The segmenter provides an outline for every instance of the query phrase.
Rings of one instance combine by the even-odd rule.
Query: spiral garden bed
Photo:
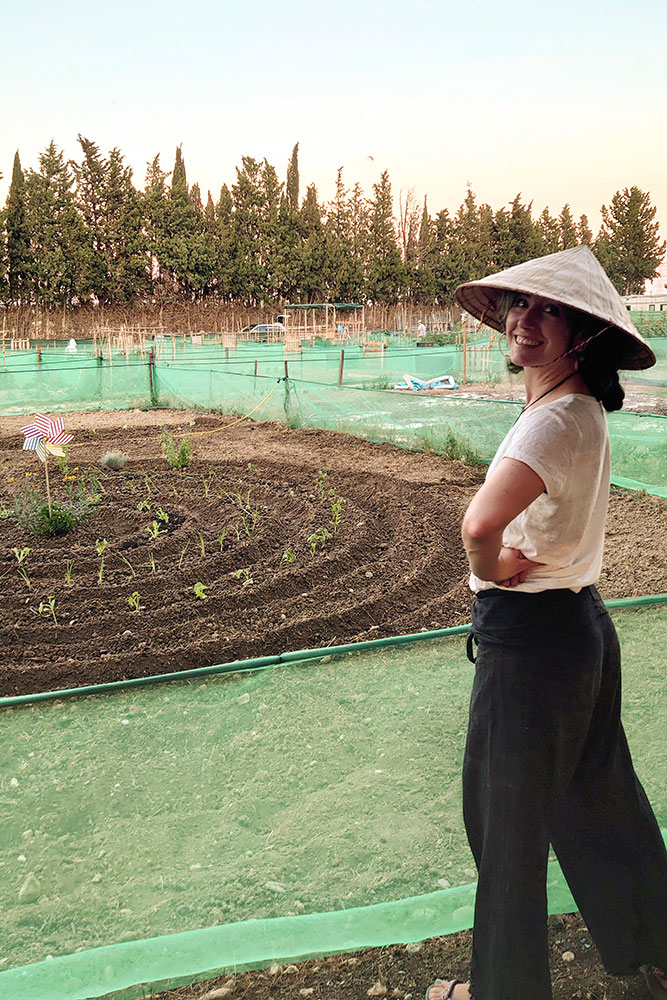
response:
[[[3,594],[0,695],[13,696],[174,672],[304,648],[316,648],[448,627],[469,621],[470,596],[458,529],[465,506],[483,478],[484,469],[329,432],[288,430],[281,425],[244,423],[225,430],[228,419],[180,411],[74,414],[66,422],[75,435],[64,469],[52,469],[52,491],[61,497],[69,482],[86,481],[100,496],[88,519],[64,537],[36,540],[9,515],[0,519],[0,584]],[[220,996],[346,998],[389,995],[404,1000],[424,989],[432,973],[464,973],[470,936],[464,932],[415,946],[398,946],[275,969],[223,977]],[[666,506],[659,498],[613,489],[610,502],[605,563],[600,589],[606,598],[667,592]],[[645,996],[640,982],[615,983],[603,975],[581,921],[552,917],[551,922],[556,1000],[607,996],[608,1000]],[[25,483],[41,481],[42,469],[34,457],[21,450],[20,418],[6,418],[0,438],[0,508],[9,511]],[[177,440],[187,434],[195,447],[191,464],[182,473],[169,467],[160,447],[163,424]],[[124,451],[128,462],[116,472],[100,463],[108,450]],[[173,990],[168,996],[199,997],[214,985]],[[14,551],[31,550],[20,564]]]

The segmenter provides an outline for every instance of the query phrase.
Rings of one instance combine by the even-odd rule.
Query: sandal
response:
[[[656,974],[658,972],[664,977],[664,973],[655,967],[650,965],[643,965],[639,968],[644,977],[648,991],[655,1000],[667,1000],[667,989],[661,983]]]
[[[427,989],[425,995],[425,1000],[430,1000],[430,993],[434,986],[443,986],[446,988],[446,992],[441,996],[441,1000],[451,1000],[454,990],[457,985],[464,985],[463,981],[456,979],[451,981],[447,981],[437,978]]]

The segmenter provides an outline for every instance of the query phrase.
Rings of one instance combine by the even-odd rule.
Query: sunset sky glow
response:
[[[554,215],[568,201],[575,216],[586,213],[595,234],[600,225],[599,209],[620,188],[635,185],[650,192],[665,237],[667,233],[667,60],[665,56],[667,5],[661,0],[564,0],[547,6],[526,0],[454,2],[447,0],[338,0],[334,2],[247,0],[244,4],[195,0],[188,6],[169,0],[98,2],[28,0],[4,12],[3,103],[0,113],[0,199],[4,204],[16,148],[24,169],[38,166],[38,155],[52,138],[68,157],[78,158],[77,132],[96,142],[105,152],[117,145],[134,171],[134,184],[143,189],[146,163],[160,152],[163,169],[172,169],[176,144],[182,143],[188,178],[217,199],[222,183],[233,184],[242,154],[270,160],[283,180],[292,145],[299,141],[301,186],[315,181],[322,201],[331,198],[339,165],[348,187],[359,181],[368,196],[382,169],[388,168],[395,198],[412,187],[419,202],[427,195],[431,214],[445,207],[456,212],[469,180],[478,198],[498,210],[521,192],[537,216],[547,204]]]

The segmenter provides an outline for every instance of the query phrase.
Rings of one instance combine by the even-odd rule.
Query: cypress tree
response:
[[[39,304],[50,308],[71,303],[74,298],[84,292],[83,279],[89,246],[87,234],[81,217],[77,211],[72,190],[73,180],[69,166],[53,141],[39,157],[39,171],[30,171],[26,178],[26,209],[34,262],[34,296]]]
[[[169,289],[164,280],[163,271],[166,265],[166,252],[164,244],[167,237],[166,224],[166,203],[167,192],[166,179],[168,174],[160,168],[160,157],[158,153],[147,166],[145,186],[141,204],[148,260],[148,266],[152,291],[158,298],[162,298],[168,293]]]
[[[551,215],[547,206],[538,218],[536,225],[540,232],[543,244],[543,254],[551,254],[559,251],[560,247],[560,231],[559,220]]]
[[[196,206],[187,185],[186,171],[181,145],[176,150],[171,186],[165,212],[164,270],[170,274],[173,294],[183,294],[187,299],[200,298],[211,290],[216,265],[214,239],[205,229],[198,184],[192,187],[197,201]]]
[[[286,184],[285,193],[288,211],[292,216],[296,215],[299,208],[299,176],[298,155],[299,143],[297,142],[294,147],[287,168]]]
[[[436,227],[428,212],[427,200],[425,196],[420,223],[416,254],[416,265],[413,283],[413,292],[415,301],[420,304],[431,305],[436,301],[436,283],[435,270],[437,262],[437,234]]]
[[[377,302],[396,302],[405,284],[405,270],[397,243],[393,214],[393,201],[388,171],[384,170],[377,184],[373,184],[373,196],[369,205],[369,261],[367,281],[367,292],[370,298]]]
[[[589,226],[589,222],[586,215],[582,213],[577,228],[577,238],[579,244],[591,245],[593,242],[593,236]]]
[[[6,207],[5,223],[7,236],[7,278],[9,301],[15,304],[25,304],[30,301],[33,277],[33,263],[30,246],[30,237],[26,217],[25,181],[20,162],[19,151],[15,155],[11,180]]]
[[[578,244],[578,238],[576,226],[568,202],[562,208],[559,218],[559,249],[563,250],[571,248]]]

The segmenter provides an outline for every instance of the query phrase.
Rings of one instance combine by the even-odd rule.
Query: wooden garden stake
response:
[[[44,450],[44,465],[46,484],[47,504],[48,502],[49,519],[52,515],[52,504],[51,499],[49,478],[48,471],[48,452],[46,448]]]

